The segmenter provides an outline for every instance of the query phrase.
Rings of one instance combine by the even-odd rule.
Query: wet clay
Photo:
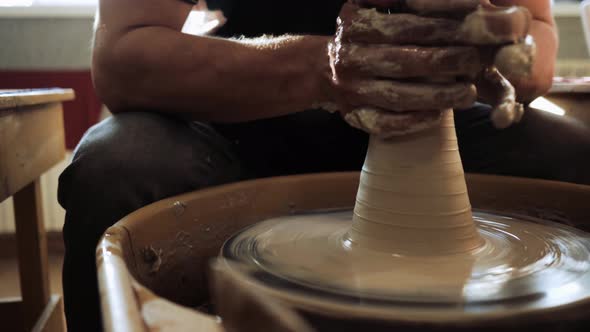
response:
[[[470,107],[476,99],[478,91],[484,93],[482,99],[493,107],[492,123],[500,130],[520,121],[524,107],[516,102],[515,90],[506,78],[518,80],[530,75],[534,61],[536,50],[533,37],[527,36],[532,19],[530,12],[522,7],[495,7],[487,1],[460,0],[439,2],[423,1],[405,1],[398,4],[402,7],[386,13],[375,9],[362,8],[350,3],[345,4],[339,17],[336,41],[330,48],[331,57],[336,77],[349,74],[372,77],[389,78],[390,80],[372,80],[358,83],[358,88],[350,94],[363,101],[370,100],[372,107],[361,105],[346,114],[345,118],[349,124],[382,139],[414,133],[436,126],[436,117],[431,111],[454,107],[461,109]],[[437,18],[419,16],[414,13],[440,12],[444,7],[448,10],[447,14]],[[395,79],[428,77],[428,82],[396,82]],[[415,114],[398,113],[417,110],[428,111],[417,119]],[[478,90],[472,84],[465,82],[465,78],[478,78]]]
[[[580,231],[554,223],[503,217],[492,213],[476,212],[474,218],[481,245],[473,250],[449,254],[432,251],[430,255],[401,254],[388,248],[364,246],[351,240],[351,221],[354,215],[350,210],[306,215],[288,216],[269,220],[245,231],[228,242],[224,254],[262,272],[264,279],[269,278],[284,291],[307,291],[310,298],[361,300],[367,305],[376,300],[393,306],[403,303],[430,304],[466,304],[489,301],[512,301],[542,294],[549,295],[542,306],[562,304],[588,296],[590,261],[590,238]],[[462,311],[466,308],[453,306],[452,311]],[[576,289],[573,294],[566,289]]]
[[[440,111],[426,111],[418,113],[413,113],[407,112],[394,114],[369,107],[365,107],[356,109],[344,115],[345,119],[349,125],[369,133],[376,138],[383,139],[388,139],[395,136],[401,136],[423,131],[435,127],[440,123],[441,115]]]
[[[361,174],[354,212],[352,227],[349,233],[349,240],[358,245],[398,254],[419,254],[423,255],[457,253],[470,251],[482,245],[482,240],[476,232],[471,213],[471,208],[459,152],[452,111],[448,110],[443,112],[440,126],[429,131],[386,141],[372,138]]]
[[[467,321],[471,318],[493,318],[558,308],[590,297],[590,238],[586,233],[558,224],[524,218],[510,218],[497,214],[472,211],[457,143],[452,110],[430,114],[417,125],[421,132],[396,132],[386,140],[379,136],[379,113],[374,110],[356,110],[345,116],[349,123],[372,134],[366,159],[362,170],[354,210],[284,217],[268,220],[247,229],[228,240],[222,251],[228,266],[248,276],[254,287],[297,308],[322,313],[331,312],[339,317],[353,316],[369,311],[364,317],[438,322],[454,320]],[[531,19],[529,12],[516,7],[506,9],[481,7],[466,16],[463,21],[446,18],[425,18],[410,14],[387,14],[374,10],[345,5],[340,20],[342,39],[354,42],[379,42],[406,45],[419,38],[424,45],[496,45],[517,43],[526,37]],[[456,104],[454,98],[471,103],[469,96],[476,96],[476,90],[451,80],[442,80],[436,98],[423,98],[434,91],[423,85],[380,81],[361,84],[356,93],[372,101],[375,106],[396,111],[443,109]],[[492,120],[499,129],[518,121],[523,112],[516,104],[514,87],[491,64],[482,77],[494,92],[495,105]],[[519,76],[530,72],[534,45],[524,43],[504,50],[496,59],[506,71]],[[386,68],[395,77],[405,71],[397,65],[414,66],[411,61]],[[427,10],[426,2],[415,1],[417,11]],[[522,54],[520,58],[510,60],[515,53]]]
[[[497,303],[511,304],[510,313],[526,312],[562,306],[590,296],[590,237],[585,233],[563,225],[535,220],[503,217],[499,214],[472,212],[457,143],[452,112],[444,110],[440,126],[432,130],[387,141],[372,138],[362,172],[354,211],[289,216],[268,220],[242,231],[225,244],[222,254],[227,260],[243,263],[246,271],[264,290],[296,307],[321,310],[337,310],[338,314],[355,314],[367,310],[381,311],[385,317],[396,313],[419,320],[436,320],[463,319],[469,315],[490,316],[509,313]]]
[[[382,13],[374,9],[359,8],[351,5],[345,5],[341,17],[346,27],[343,32],[343,38],[350,39],[353,35],[356,42],[363,42],[405,45],[419,44],[428,46],[437,45],[447,45],[451,43],[461,45],[465,44],[478,45],[496,45],[504,43],[513,43],[525,37],[528,32],[531,20],[530,13],[517,7],[501,8],[485,8],[481,7],[467,15],[463,21],[446,18],[426,18],[412,14],[396,13],[394,17],[396,24],[392,24],[392,19],[389,13]]]

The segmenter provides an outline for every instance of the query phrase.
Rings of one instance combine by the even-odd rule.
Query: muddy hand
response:
[[[520,63],[512,61],[512,54],[532,50],[524,42],[530,22],[530,15],[526,9],[518,8],[500,9],[489,6],[480,6],[480,0],[445,0],[437,1],[415,0],[364,0],[360,4],[376,6],[382,10],[363,8],[356,4],[348,3],[342,9],[338,23],[338,32],[329,46],[332,70],[332,81],[336,95],[336,101],[351,125],[383,138],[415,132],[435,126],[438,122],[438,110],[450,108],[465,108],[473,104],[477,96],[474,78],[479,75],[481,82],[494,75],[482,75],[489,66],[493,65],[494,59],[480,49],[501,49],[495,59],[499,67],[519,77],[531,71],[521,62],[532,63],[532,57],[523,56]],[[502,84],[487,84],[487,87],[505,88],[504,93],[495,93],[494,97],[503,96],[494,103],[505,112],[511,104],[505,101],[511,99],[515,91],[505,79]],[[384,8],[405,11],[390,14]],[[424,13],[435,13],[437,17],[426,17]],[[521,110],[514,104],[514,112]],[[516,114],[511,119],[519,118]]]
[[[527,77],[531,74],[537,47],[531,35],[527,35],[532,19],[530,13],[525,9],[514,7],[501,8],[491,5],[488,0],[482,0],[487,4],[467,16],[465,22],[469,24],[469,20],[476,21],[481,17],[487,24],[471,32],[472,38],[483,40],[480,35],[498,34],[508,36],[511,31],[515,32],[514,40],[493,50],[493,56],[485,60],[487,67],[478,77],[477,82],[478,94],[481,100],[493,106],[491,118],[493,125],[501,130],[521,121],[524,111],[523,104],[517,103],[515,90],[510,81],[517,81]],[[512,19],[506,21],[507,16]]]
[[[516,81],[528,77],[531,73],[534,61],[536,50],[536,46],[532,37],[528,36],[523,42],[503,47],[496,53],[493,64],[484,70],[479,77],[477,85],[479,98],[493,107],[491,119],[496,128],[503,129],[519,122],[522,118],[524,111],[524,106],[516,101],[516,95],[515,90],[510,81]]]
[[[350,3],[345,5],[340,16],[344,26],[342,38],[357,42],[392,44],[405,44],[429,46],[440,45],[498,45],[517,42],[523,39],[527,35],[532,17],[526,8],[520,7],[495,7],[491,5],[484,6],[480,5],[481,0],[470,0],[414,1],[407,0],[396,2],[411,3],[421,3],[421,10],[415,11],[411,8],[404,8],[409,12],[401,12],[388,10],[384,11],[376,8],[363,8]]]
[[[428,0],[357,0],[351,1],[361,7],[370,8],[376,8],[397,11],[412,12],[422,14],[436,14],[441,13],[450,16],[460,15],[474,11],[480,5],[481,1],[479,0],[440,0],[436,1]]]

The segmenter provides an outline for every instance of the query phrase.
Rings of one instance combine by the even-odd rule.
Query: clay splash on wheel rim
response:
[[[480,212],[472,213],[457,145],[452,112],[446,110],[439,129],[387,143],[372,139],[362,173],[355,210],[282,217],[264,221],[245,230],[228,240],[221,253],[227,261],[242,263],[241,267],[261,289],[298,307],[335,312],[344,315],[366,314],[372,317],[443,321],[464,318],[472,315],[482,317],[502,316],[557,307],[590,297],[590,239],[586,233],[558,224],[524,218],[511,218],[497,214]]]

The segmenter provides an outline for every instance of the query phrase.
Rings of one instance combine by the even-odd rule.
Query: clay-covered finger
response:
[[[339,19],[339,30],[340,38],[345,42],[377,44],[433,45],[438,44],[448,44],[452,41],[456,41],[456,36],[461,26],[461,22],[455,20],[440,18],[432,18],[422,17],[411,14],[390,14],[382,13],[374,9],[366,9],[351,5],[346,4],[341,11]]]
[[[524,111],[521,105],[516,102],[516,95],[515,90],[511,83],[495,68],[491,67],[486,69],[483,73],[481,79],[482,90],[488,91],[489,94],[487,102],[490,103],[493,108],[491,116],[492,122],[497,129],[504,129],[509,127],[520,120]]]
[[[525,8],[513,7],[502,9],[491,9],[482,7],[466,16],[464,20],[457,20],[446,18],[439,18],[425,17],[412,14],[392,14],[382,13],[374,9],[367,9],[348,4],[343,7],[339,20],[339,36],[344,42],[378,44],[423,45],[431,46],[436,45],[499,45],[511,43],[524,39],[528,32],[531,20],[531,14]]]
[[[536,55],[536,45],[532,36],[528,36],[523,42],[502,47],[496,54],[494,64],[498,70],[504,76],[509,79],[521,79],[526,78],[531,75],[535,57]]]
[[[437,13],[435,14],[448,13],[454,15],[458,13],[467,13],[476,10],[480,4],[482,0],[438,0],[434,1],[430,0],[406,0],[406,6],[411,10],[422,14],[426,14]]]
[[[493,9],[480,7],[478,10],[468,15],[461,26],[460,37],[465,43],[476,45],[493,45],[507,43],[514,43],[523,40],[528,34],[532,20],[532,16],[527,8],[514,6],[505,8],[497,7]]]
[[[399,113],[393,113],[380,110],[375,108],[364,107],[353,110],[344,116],[345,120],[352,126],[382,139],[387,139],[397,136],[401,136],[418,132],[433,128],[440,124],[441,116],[441,112],[436,110]]]
[[[525,109],[524,105],[520,103],[517,103],[515,109],[515,110],[514,124],[519,123],[520,123],[524,115]]]
[[[398,11],[413,12],[423,14],[447,14],[455,17],[458,14],[464,14],[476,10],[482,1],[480,0],[439,0],[435,1],[429,0],[357,0],[352,2],[362,7],[369,8],[391,9]]]
[[[477,95],[477,91],[474,85],[470,83],[415,83],[401,82],[386,80],[370,80],[359,82],[349,94],[349,98],[352,98],[351,104],[356,105],[372,105],[376,107],[391,111],[410,111],[430,109],[465,108],[469,107],[476,101]]]
[[[392,8],[397,7],[403,4],[404,4],[405,0],[354,0],[352,2],[362,7],[374,8]]]
[[[410,46],[406,47],[394,47],[386,45],[369,46],[354,44],[348,44],[341,47],[341,60],[339,64],[345,72],[349,73],[375,77],[392,78],[439,77],[455,77],[462,76],[475,77],[483,68],[478,49],[471,47],[453,47],[435,48]]]

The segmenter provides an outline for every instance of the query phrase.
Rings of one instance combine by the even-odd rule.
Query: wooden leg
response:
[[[23,301],[23,317],[25,330],[29,331],[34,325],[48,303],[50,294],[48,274],[48,263],[46,237],[43,219],[40,185],[39,178],[18,192],[13,196],[14,204],[20,282]]]
[[[52,295],[49,303],[40,317],[31,332],[61,332],[65,331],[65,323],[64,316],[63,303],[62,299],[60,295]]]

